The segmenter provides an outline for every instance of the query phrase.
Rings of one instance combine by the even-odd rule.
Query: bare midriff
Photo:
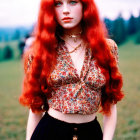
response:
[[[65,114],[52,108],[49,108],[48,113],[49,115],[59,120],[70,123],[84,123],[89,122],[95,119],[96,115],[96,113],[92,114],[83,114],[85,115],[79,114]]]

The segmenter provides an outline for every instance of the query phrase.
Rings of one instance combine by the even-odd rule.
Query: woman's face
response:
[[[55,0],[55,14],[57,22],[65,29],[70,29],[76,27],[81,21],[83,14],[82,15],[83,11],[82,12],[83,7],[82,4],[80,0]]]

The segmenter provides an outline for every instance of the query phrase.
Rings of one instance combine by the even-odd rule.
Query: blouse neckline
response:
[[[66,55],[66,57],[65,58],[70,67],[71,69],[72,67],[75,76],[79,79],[83,79],[84,81],[84,78],[89,68],[89,59],[90,57],[88,49],[89,49],[86,45],[85,51],[83,64],[80,72],[80,76],[77,71],[77,70],[74,65],[73,61],[69,53],[68,49],[65,44],[65,43],[64,41],[62,47],[61,45],[63,55],[61,56]]]

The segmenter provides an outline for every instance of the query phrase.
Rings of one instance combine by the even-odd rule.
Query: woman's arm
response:
[[[111,106],[111,112],[110,116],[108,116],[104,115],[103,120],[103,140],[112,140],[113,138],[114,133],[117,121],[117,109],[116,104],[115,104]]]
[[[43,115],[43,113],[41,113],[37,114],[32,112],[30,108],[29,113],[29,115],[28,120],[26,134],[26,140],[30,140],[31,137],[33,132],[35,129],[37,125],[41,119]]]

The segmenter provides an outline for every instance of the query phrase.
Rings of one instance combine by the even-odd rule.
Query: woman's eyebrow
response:
[[[56,0],[53,2],[61,1],[62,3],[62,0]]]

